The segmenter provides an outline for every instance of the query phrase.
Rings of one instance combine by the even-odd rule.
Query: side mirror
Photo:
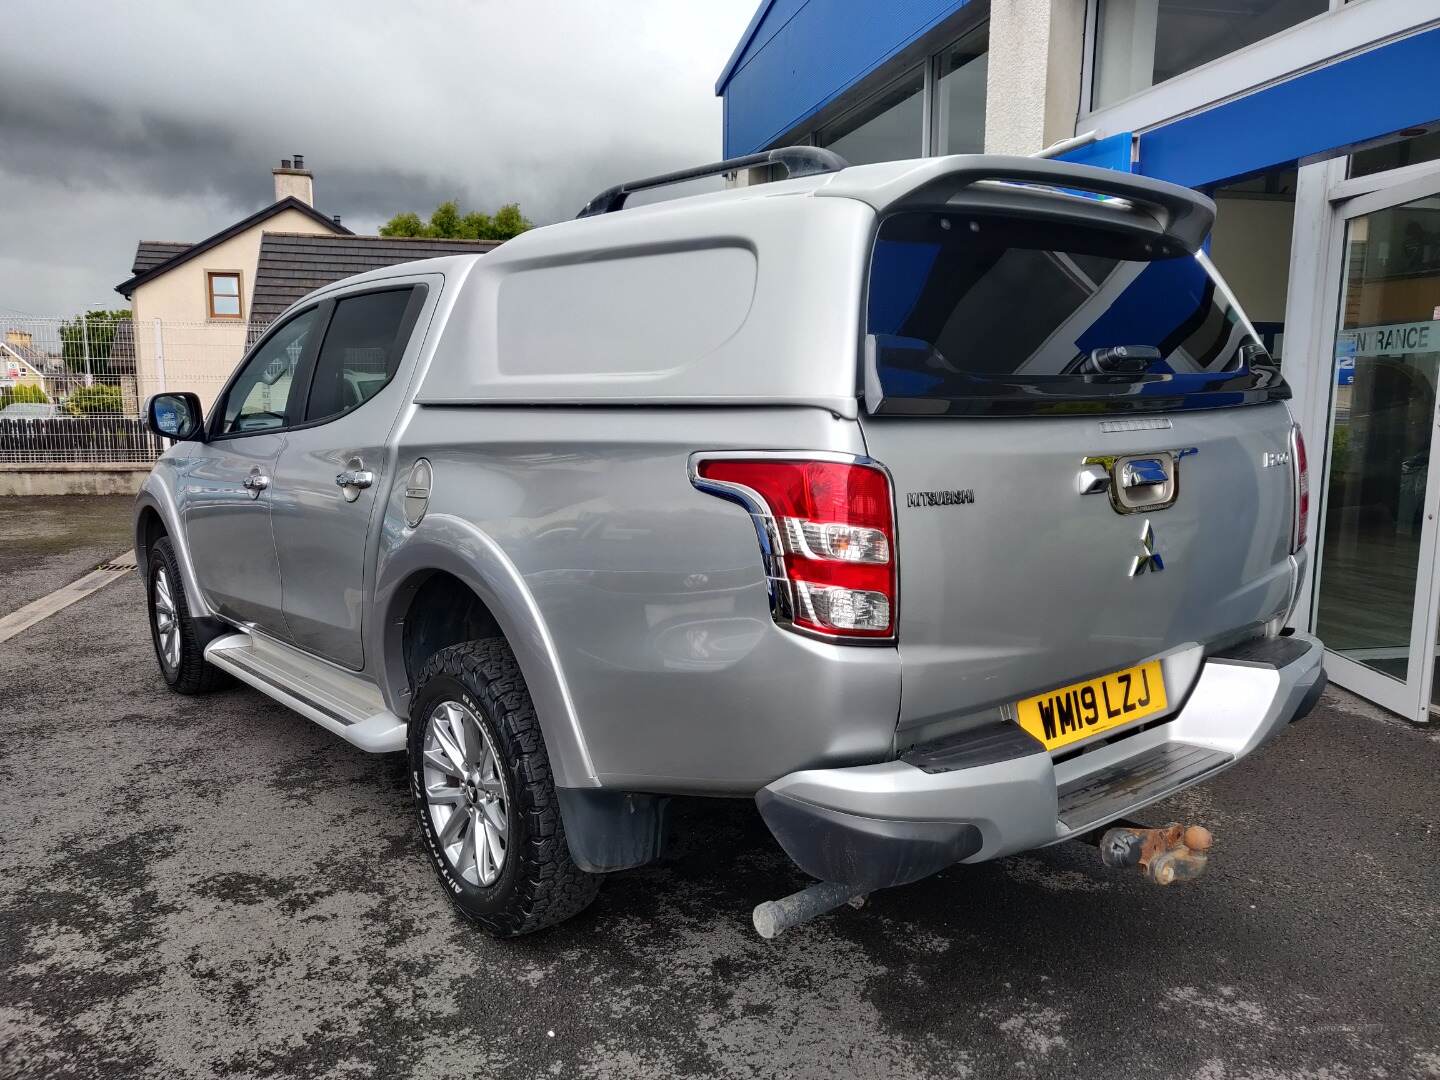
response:
[[[147,400],[145,412],[147,426],[153,432],[173,441],[203,441],[203,416],[198,396],[190,392],[154,394]]]

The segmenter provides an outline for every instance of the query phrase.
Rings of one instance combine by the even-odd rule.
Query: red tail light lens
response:
[[[1306,447],[1300,427],[1297,423],[1292,428],[1292,466],[1294,475],[1295,511],[1294,534],[1292,538],[1292,553],[1299,551],[1306,543],[1310,505],[1310,488]]]
[[[696,485],[744,503],[757,518],[770,562],[771,588],[782,593],[775,612],[779,620],[836,637],[881,638],[893,636],[896,605],[895,541],[892,497],[887,474],[872,465],[826,461],[710,458],[698,462]]]

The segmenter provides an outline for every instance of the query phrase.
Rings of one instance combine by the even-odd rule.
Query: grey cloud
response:
[[[712,84],[751,13],[755,0],[687,4],[652,0],[605,7],[586,3],[400,4],[365,1],[329,5],[252,3],[232,8],[223,28],[208,5],[150,2],[142,5],[7,3],[7,29],[0,46],[0,309],[62,314],[93,302],[119,303],[110,289],[126,275],[138,239],[199,239],[271,200],[270,166],[300,151],[316,174],[317,207],[367,232],[398,210],[426,212],[445,197],[486,209],[514,200],[542,224],[572,215],[593,192],[617,180],[719,156],[721,112]]]

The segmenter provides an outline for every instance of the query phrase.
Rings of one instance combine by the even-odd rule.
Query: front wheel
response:
[[[546,751],[533,704],[510,647],[503,639],[491,638],[451,646],[432,656],[421,676],[409,715],[408,752],[413,792],[429,859],[456,910],[498,937],[515,937],[549,927],[576,915],[590,904],[599,888],[600,878],[579,869],[570,857]]]
[[[155,653],[163,676],[172,690],[187,695],[206,693],[228,683],[228,675],[204,660],[202,636],[190,612],[172,542],[168,537],[161,537],[150,549],[148,558],[147,597],[150,629]]]

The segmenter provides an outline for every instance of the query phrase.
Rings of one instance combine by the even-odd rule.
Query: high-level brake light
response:
[[[774,607],[777,621],[838,638],[885,638],[893,636],[897,591],[893,506],[887,474],[872,464],[737,456],[701,459],[696,470],[698,487],[739,500],[750,508],[763,532],[771,564],[766,570],[781,602]]]

